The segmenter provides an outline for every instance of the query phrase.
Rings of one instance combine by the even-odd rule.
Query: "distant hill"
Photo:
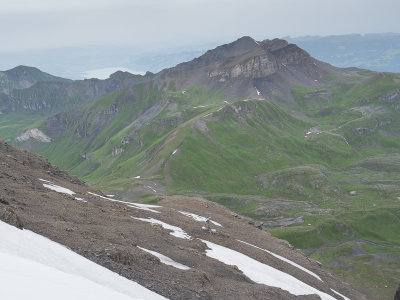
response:
[[[287,40],[298,45],[307,51],[316,58],[330,63],[338,67],[357,67],[371,70],[380,71],[393,72],[400,73],[400,34],[391,33],[385,34],[369,34],[361,35],[357,34],[347,35],[323,36],[309,36],[293,38],[287,38]]]
[[[38,82],[69,82],[70,80],[54,76],[47,73],[43,72],[36,68],[32,67],[23,66],[19,66],[12,69],[6,71],[0,72],[0,92],[8,94],[14,89],[23,89],[28,88]]]

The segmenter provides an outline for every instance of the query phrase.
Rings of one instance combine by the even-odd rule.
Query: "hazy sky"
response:
[[[273,37],[357,33],[400,32],[400,23],[397,18],[400,8],[400,0],[184,0],[0,0],[0,51],[7,51],[89,45],[108,45],[133,46],[146,50],[156,47],[165,48],[183,45],[230,41],[244,35],[249,35],[260,40]]]

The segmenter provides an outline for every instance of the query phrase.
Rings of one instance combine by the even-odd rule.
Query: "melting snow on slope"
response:
[[[0,265],[1,299],[23,300],[28,299],[34,300],[45,299],[67,300],[72,299],[101,300],[114,299],[118,300],[139,299],[166,299],[135,282],[129,280],[77,254],[63,246],[44,237],[27,230],[21,230],[0,221],[0,234],[1,238],[0,249]]]
[[[66,194],[71,195],[75,194],[76,193],[68,189],[54,184],[49,181],[42,179],[38,179],[45,182],[47,182],[48,183],[44,183],[43,186],[49,189],[57,192]]]
[[[286,258],[276,254],[271,251],[264,249],[246,242],[239,240],[238,241],[240,242],[248,245],[261,250],[270,254],[276,257],[281,260],[286,262],[296,267],[313,276],[321,281],[323,280],[316,274],[311,271],[292,261]]]
[[[347,297],[336,291],[332,289],[331,290],[331,291],[340,296],[345,300],[349,300],[351,299]]]
[[[160,259],[161,262],[167,265],[170,265],[176,268],[184,270],[188,270],[192,268],[189,267],[179,263],[164,255],[157,252],[146,249],[139,246],[136,246],[140,249],[153,255]]]
[[[83,198],[75,197],[75,201],[76,200],[84,202],[86,202],[88,201]]]
[[[158,224],[162,226],[165,229],[172,231],[170,234],[176,237],[186,239],[191,239],[191,236],[186,233],[185,231],[180,228],[179,227],[168,224],[156,219],[152,218],[148,218],[148,219],[143,218],[131,217],[134,219],[139,220],[153,224]]]
[[[142,204],[130,202],[123,201],[106,197],[90,192],[87,193],[109,201],[121,203],[133,208],[140,209],[153,212],[159,213],[161,213],[157,211],[150,208],[160,208],[161,206],[146,204]]]
[[[127,205],[130,207],[142,210],[158,213],[160,213],[160,212],[150,208],[151,207],[160,207],[162,206],[150,205],[136,203],[132,203],[132,205]]]
[[[187,216],[192,218],[196,220],[197,221],[201,222],[205,222],[207,219],[207,218],[196,214],[183,211],[177,211],[180,213]],[[220,223],[216,222],[217,221],[210,220],[210,222],[217,226],[223,227]]]
[[[248,277],[255,282],[258,283],[283,289],[295,295],[305,295],[316,294],[320,296],[322,300],[336,300],[335,298],[326,293],[322,292],[290,275],[249,257],[241,253],[205,240],[201,240],[212,250],[206,250],[206,255],[229,265],[235,265]]]
[[[51,183],[53,182],[43,179],[39,178],[39,180],[45,182]]]
[[[150,186],[147,185],[146,187],[150,189],[155,193],[157,192],[155,189]]]

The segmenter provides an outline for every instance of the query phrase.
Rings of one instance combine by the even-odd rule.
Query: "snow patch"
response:
[[[215,229],[210,229],[204,226],[203,225],[202,230],[209,231],[213,233],[216,233],[218,231]]]
[[[88,192],[88,194],[96,196],[103,199],[115,202],[117,202],[129,205],[133,204],[134,203],[119,200],[103,196],[96,194],[92,192]]]
[[[40,130],[37,128],[32,128],[34,129],[29,129],[16,138],[15,137],[15,141],[20,142],[26,141],[30,139],[31,138],[35,139],[38,141],[46,143],[49,143],[53,140],[45,134]]]
[[[292,261],[286,258],[274,253],[273,252],[259,247],[243,241],[239,240],[236,241],[238,241],[245,244],[253,247],[268,253],[283,261],[284,261],[313,276],[318,279],[318,280],[323,281],[319,276],[311,271]]]
[[[42,181],[49,182],[47,183],[43,183],[43,186],[49,189],[57,192],[66,194],[71,195],[76,194],[73,191],[68,189],[54,184],[46,180],[38,179]]]
[[[248,277],[255,282],[258,283],[283,289],[295,295],[305,295],[316,294],[321,297],[322,300],[337,300],[328,294],[324,293],[288,274],[260,262],[241,253],[205,240],[201,240],[206,244],[209,249],[206,250],[206,255],[229,265],[235,265]]]
[[[157,213],[161,213],[160,212],[153,209],[151,209],[151,207],[158,208],[156,207],[160,207],[162,206],[150,205],[136,203],[132,203],[132,205],[127,205],[130,207],[143,210]]]
[[[340,296],[345,300],[349,300],[351,299],[347,297],[336,291],[332,289],[330,289],[331,291]]]
[[[130,217],[137,220],[139,220],[153,224],[158,224],[162,226],[165,229],[172,231],[170,234],[176,237],[186,239],[191,239],[191,236],[186,233],[185,231],[180,228],[179,227],[168,224],[161,221],[153,218],[149,218],[145,219],[146,218],[142,218]]]
[[[53,182],[43,179],[39,178],[39,180],[45,182],[51,183]]]
[[[197,221],[202,222],[206,222],[207,218],[193,213],[182,211],[177,211],[180,213],[184,215],[192,218]],[[217,226],[223,227],[220,223],[216,222],[217,221],[210,220],[211,223]]]
[[[166,299],[135,282],[127,279],[81,256],[61,245],[28,230],[20,230],[4,222],[0,222],[0,234],[1,238],[0,251],[1,298],[17,300],[34,299],[52,299],[65,300],[72,299],[101,300],[114,299],[118,300],[139,299]]]
[[[83,198],[75,197],[75,201],[76,200],[84,202],[89,202]]]
[[[161,262],[167,265],[170,265],[176,268],[183,270],[187,270],[191,269],[191,268],[185,265],[179,263],[164,255],[154,251],[143,248],[139,246],[136,246],[140,249],[155,256],[160,259]]]
[[[145,210],[154,212],[159,213],[161,213],[150,208],[160,208],[161,206],[146,204],[142,204],[130,202],[123,201],[110,198],[106,197],[90,192],[87,193],[109,201],[116,202],[120,203],[125,204],[129,207]]]
[[[155,193],[157,193],[157,191],[153,188],[152,187],[147,185],[146,187],[150,189]]]

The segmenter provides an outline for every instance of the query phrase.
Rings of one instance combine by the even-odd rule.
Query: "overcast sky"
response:
[[[156,47],[164,48],[195,44],[228,42],[244,35],[249,35],[259,40],[273,37],[359,33],[400,32],[400,23],[397,18],[400,11],[400,0],[184,0],[0,0],[0,51],[9,51],[91,45],[112,45],[136,47],[146,50]]]

